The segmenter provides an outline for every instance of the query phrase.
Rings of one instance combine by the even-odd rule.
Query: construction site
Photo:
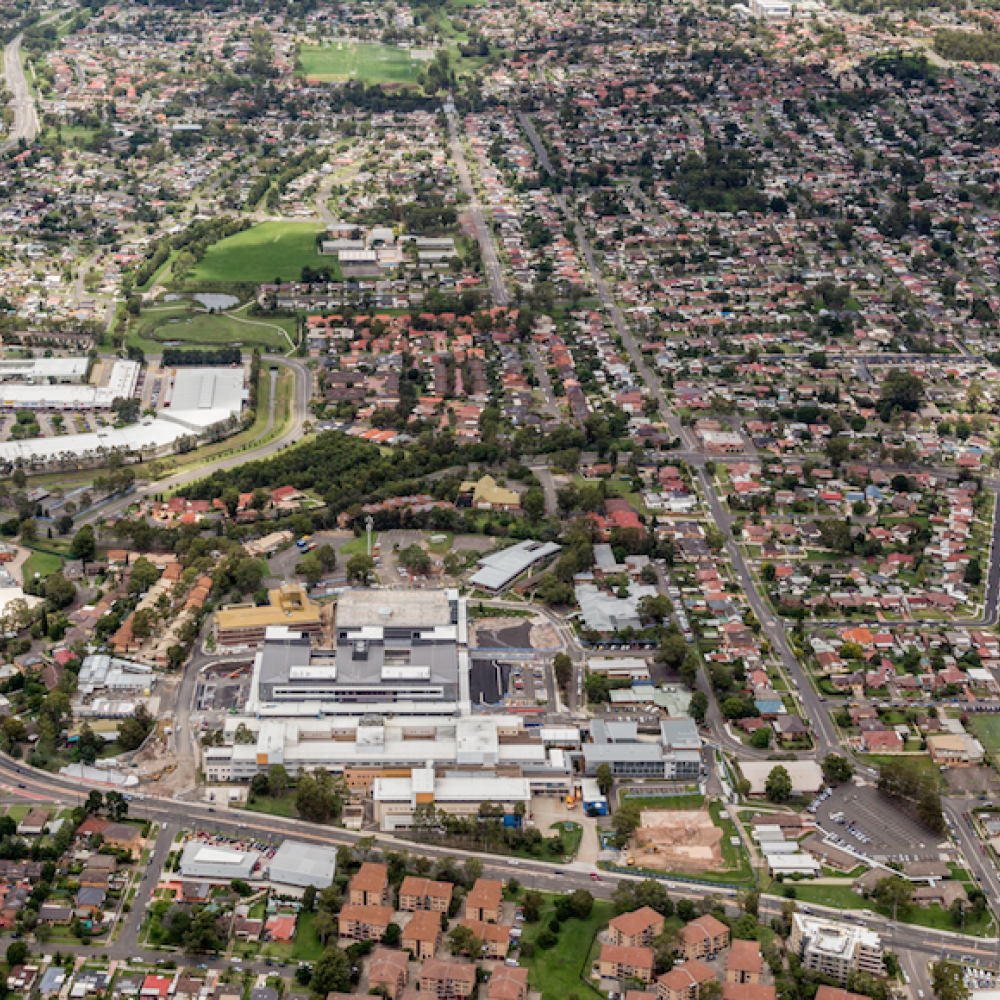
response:
[[[721,847],[723,831],[713,823],[712,817],[707,809],[689,810],[651,810],[642,811],[639,827],[630,842],[630,856],[634,865],[639,868],[691,873],[722,868],[724,864]]]

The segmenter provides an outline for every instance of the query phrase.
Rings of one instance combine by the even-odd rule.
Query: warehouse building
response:
[[[16,381],[31,383],[60,384],[80,384],[86,379],[90,360],[86,357],[54,357],[48,358],[8,359],[0,360],[0,382]]]
[[[336,871],[337,849],[302,842],[286,840],[279,847],[267,866],[267,876],[271,883],[280,890],[288,889],[292,890],[303,889],[311,885],[318,889],[325,888],[332,884]]]
[[[81,695],[88,695],[97,690],[128,691],[149,695],[156,680],[152,668],[148,665],[103,654],[95,654],[86,657],[83,661],[78,677],[77,692]]]
[[[185,845],[181,857],[179,871],[182,878],[202,880],[209,882],[229,882],[233,879],[241,879],[245,881],[252,878],[260,856],[254,852],[235,850],[194,840]]]

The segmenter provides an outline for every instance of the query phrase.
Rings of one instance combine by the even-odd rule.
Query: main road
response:
[[[470,200],[469,208],[477,240],[481,248],[489,286],[495,303],[499,306],[506,307],[511,299],[504,283],[503,272],[492,237],[477,197],[465,157],[457,124],[455,111],[449,110],[446,115],[450,138],[451,151],[458,175],[461,188]]]
[[[478,852],[410,841],[388,835],[364,833],[245,811],[231,811],[195,802],[180,803],[167,799],[133,797],[131,813],[158,822],[161,828],[148,869],[150,877],[144,878],[118,940],[110,944],[69,949],[82,954],[101,954],[113,959],[164,957],[138,947],[138,931],[156,879],[181,825],[241,838],[278,842],[287,838],[330,846],[353,845],[362,840],[378,848],[406,851],[433,859],[449,857],[459,862],[476,857],[488,877],[507,879],[515,875],[524,887],[564,893],[585,887],[598,897],[609,898],[620,883],[644,879],[646,875],[603,871],[582,862],[561,864],[522,859],[508,859]],[[854,910],[853,919],[882,933],[913,975],[925,969],[928,960],[942,956],[973,956],[984,963],[995,959],[998,941],[907,925],[895,925],[879,915],[868,917]],[[0,795],[37,801],[54,801],[73,806],[83,803],[91,788],[71,779],[42,772],[0,754]],[[672,896],[697,899],[718,894],[729,910],[734,913],[736,891],[723,887],[668,880],[667,887]],[[781,897],[763,895],[759,906],[764,920],[779,914],[787,901]],[[808,907],[812,912],[833,918],[844,918],[841,909],[816,905]]]
[[[14,112],[14,122],[10,136],[0,147],[0,152],[7,152],[23,139],[30,143],[35,139],[38,129],[38,122],[35,104],[25,77],[21,60],[20,47],[23,35],[19,34],[7,44],[4,50],[4,74],[7,86],[12,95],[10,105]]]

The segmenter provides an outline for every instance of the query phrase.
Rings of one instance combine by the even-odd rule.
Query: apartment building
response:
[[[620,915],[612,920],[609,925],[609,939],[611,944],[622,946],[637,947],[649,946],[662,930],[665,918],[647,905],[638,910]]]
[[[796,912],[793,917],[789,946],[800,954],[804,967],[830,976],[844,984],[852,972],[863,971],[876,976],[884,976],[882,944],[879,934],[865,927],[811,917]]]

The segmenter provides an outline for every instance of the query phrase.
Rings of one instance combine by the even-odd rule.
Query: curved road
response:
[[[312,371],[302,361],[266,354],[262,360],[270,365],[283,365],[292,369],[297,377],[292,422],[287,431],[272,441],[252,449],[216,459],[170,476],[113,500],[89,511],[77,519],[77,525],[106,520],[145,498],[162,491],[166,487],[173,489],[192,483],[214,472],[233,468],[251,461],[268,457],[302,437],[304,425],[310,414],[309,408],[312,392]],[[274,424],[275,396],[272,383],[268,421],[264,434],[270,431]]]

